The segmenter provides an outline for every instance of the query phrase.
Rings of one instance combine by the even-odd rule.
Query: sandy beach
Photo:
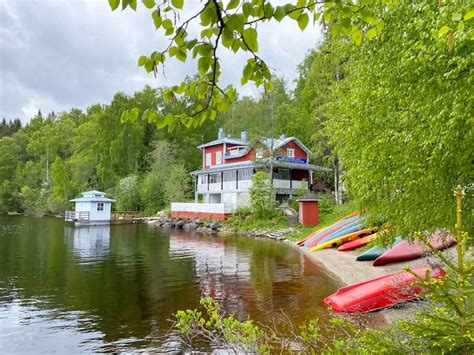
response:
[[[340,252],[335,249],[325,249],[312,252],[307,248],[298,247],[295,242],[288,242],[296,248],[309,257],[315,262],[323,266],[335,279],[340,281],[344,285],[349,285],[378,277],[402,270],[407,266],[413,268],[425,265],[441,265],[439,259],[432,255],[407,262],[397,263],[376,267],[372,266],[372,262],[359,262],[355,259],[361,252],[357,250],[344,252]],[[407,303],[400,307],[390,308],[370,313],[367,318],[367,323],[378,328],[382,328],[388,324],[401,319],[406,319],[412,315],[416,310],[417,303]],[[451,260],[455,260],[456,250],[454,246],[442,252]]]

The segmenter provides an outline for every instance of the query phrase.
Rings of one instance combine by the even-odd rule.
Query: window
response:
[[[104,203],[100,202],[98,203],[97,204],[97,211],[103,211],[104,209]]]
[[[290,148],[288,149],[287,150],[287,157],[292,158],[294,158],[295,157],[294,152],[295,154],[295,150]]]
[[[222,163],[222,151],[217,151],[216,154],[216,165],[221,165]]]
[[[210,185],[212,183],[220,183],[220,173],[215,173],[213,174],[209,174],[209,181]]]
[[[229,171],[224,171],[224,182],[236,181],[236,170],[231,170]]]
[[[211,153],[206,153],[206,157],[205,164],[206,166],[210,166],[211,164]]]
[[[205,185],[203,184],[207,184],[207,175],[200,175],[200,184]]]
[[[239,177],[238,175],[239,181],[246,180],[251,180],[253,175],[253,169],[241,169],[243,170],[239,170]]]
[[[290,180],[290,173],[288,169],[282,168],[277,168],[273,173],[273,178],[279,180]]]
[[[257,148],[256,151],[256,158],[259,159],[263,158],[263,148]]]

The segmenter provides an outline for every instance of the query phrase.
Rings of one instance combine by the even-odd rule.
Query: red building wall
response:
[[[203,169],[207,169],[211,167],[216,165],[216,152],[221,151],[222,153],[222,157],[224,160],[224,149],[223,144],[203,148]],[[211,153],[211,166],[207,165],[206,164],[206,155],[207,153]]]
[[[275,154],[277,156],[287,156],[287,150],[288,148],[296,150],[295,151],[295,158],[309,159],[308,158],[307,153],[297,144],[293,141],[291,141],[285,145],[277,150]]]
[[[297,144],[293,140],[279,149],[275,152],[275,156],[287,156],[287,149],[295,149],[294,156],[296,158],[307,159],[308,161],[309,158],[306,152]],[[221,151],[224,159],[224,144],[220,144],[214,146],[203,148],[203,169],[207,169],[211,167],[206,165],[206,161],[205,157],[207,153],[211,153],[211,166],[215,166],[216,164],[216,152]],[[225,159],[225,163],[236,163],[254,160],[255,156],[256,148],[252,148],[246,155],[240,157],[234,158],[229,158]],[[231,144],[227,144],[225,149],[228,149],[236,145]],[[268,156],[268,149],[266,149],[267,153]]]

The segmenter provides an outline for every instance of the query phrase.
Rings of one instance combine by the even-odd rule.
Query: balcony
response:
[[[244,192],[248,191],[252,183],[252,180],[243,180],[238,182],[238,186],[235,181],[227,181],[223,183],[197,184],[197,192],[200,193],[228,191],[230,192],[235,191],[240,192]],[[297,190],[303,188],[308,188],[308,181],[292,180],[288,180],[274,179],[273,184],[276,189],[284,189]]]
[[[68,221],[89,221],[90,219],[90,212],[88,211],[65,211],[65,220]]]

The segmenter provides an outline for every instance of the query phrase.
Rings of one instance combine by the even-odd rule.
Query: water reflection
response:
[[[65,239],[65,243],[72,248],[74,254],[81,258],[88,259],[100,260],[102,256],[106,255],[109,251],[110,239],[110,225],[102,225],[99,226],[66,227],[64,230]]]
[[[323,310],[321,299],[337,287],[322,270],[295,250],[281,243],[241,237],[224,238],[206,237],[174,232],[170,236],[148,225],[130,225],[65,228],[62,220],[0,217],[0,348],[7,344],[10,353],[29,353],[37,344],[37,349],[52,352],[131,351],[135,349],[155,351],[180,350],[175,333],[169,332],[170,324],[169,320],[179,309],[198,308],[200,296],[211,296],[220,300],[226,311],[237,312],[240,318],[251,317],[261,322],[268,322],[273,315],[283,310],[297,323],[316,316]],[[30,341],[25,343],[20,334],[27,336]],[[69,347],[64,346],[62,339],[67,339]],[[202,349],[198,343],[195,349]]]

